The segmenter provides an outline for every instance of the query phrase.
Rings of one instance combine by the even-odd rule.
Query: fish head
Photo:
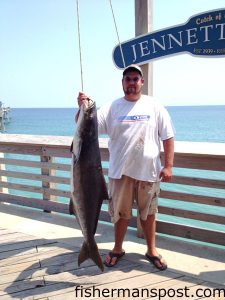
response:
[[[88,99],[83,101],[82,105],[80,107],[80,111],[79,116],[77,122],[76,130],[74,135],[73,142],[71,146],[71,152],[73,153],[74,157],[74,161],[78,161],[80,154],[82,146],[82,145],[86,144],[86,145],[97,139],[98,139],[98,133],[97,114],[96,105],[94,101],[90,99]]]
[[[98,136],[97,119],[97,113],[95,101],[92,100],[88,98],[89,99],[85,100],[80,108],[81,112],[81,116],[80,132],[82,139],[86,139],[86,138],[90,139],[91,138],[95,138]]]
[[[82,105],[80,109],[82,110],[84,114],[84,118],[87,119],[92,119],[93,117],[94,112],[95,114],[96,108],[95,101],[91,100],[93,99],[87,98],[88,99],[84,100]]]

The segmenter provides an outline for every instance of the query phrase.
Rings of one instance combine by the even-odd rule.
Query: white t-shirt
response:
[[[124,98],[120,98],[101,107],[98,111],[98,118],[99,134],[107,134],[109,137],[109,151],[110,155],[109,162],[109,170],[108,177],[119,179],[122,175],[126,175],[135,179],[145,181],[150,181],[154,182],[159,180],[159,175],[161,170],[160,153],[160,140],[165,140],[174,136],[173,126],[169,115],[166,109],[156,101],[153,97],[142,95],[140,99],[134,102],[128,101]]]

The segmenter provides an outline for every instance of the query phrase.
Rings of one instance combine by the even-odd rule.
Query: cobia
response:
[[[84,241],[79,254],[78,261],[78,266],[87,259],[91,258],[98,267],[103,271],[104,269],[97,245],[94,237],[96,232],[101,206],[104,199],[108,199],[108,193],[104,177],[102,171],[100,152],[98,138],[98,131],[97,114],[95,102],[89,99],[81,105],[74,138],[71,146],[72,156],[71,188],[70,213],[75,215],[84,236]]]

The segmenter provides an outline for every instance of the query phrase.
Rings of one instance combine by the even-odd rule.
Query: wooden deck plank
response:
[[[23,251],[20,250],[22,249],[19,249],[11,250],[0,253],[0,260],[5,259],[9,257],[14,257],[12,256],[16,257],[21,256],[28,254],[35,253],[37,252],[37,249],[34,247],[30,247],[23,249]]]
[[[44,299],[48,298],[48,294],[53,293],[57,294],[59,290],[71,291],[75,289],[74,288],[75,284],[70,282],[62,282],[64,283],[60,283],[50,286],[39,287],[33,288],[19,292],[14,293],[1,296],[0,297],[1,300],[21,299],[25,300],[43,299],[44,297]],[[62,299],[64,298],[63,296]]]
[[[3,252],[8,251],[21,249],[21,251],[24,249],[38,246],[39,245],[49,244],[49,245],[53,244],[54,241],[52,239],[51,241],[43,239],[32,239],[30,241],[28,237],[28,240],[22,241],[20,241],[16,243],[12,242],[0,244],[0,253]]]
[[[76,298],[75,293],[75,291],[73,291],[63,294],[63,300],[72,300],[76,299],[76,300],[80,298]],[[49,300],[62,300],[62,294],[57,295],[48,297]],[[107,299],[109,299],[108,297]]]
[[[35,275],[37,270],[40,270],[40,268],[36,269],[33,268],[33,269],[26,270],[22,272],[16,272],[11,274],[1,275],[0,284],[0,285],[9,283],[10,286],[11,284],[12,283],[16,283],[14,282],[28,280],[32,278],[41,277],[37,275],[37,276]]]
[[[47,248],[45,252],[39,252],[37,251],[29,253],[23,255],[13,256],[8,257],[0,260],[0,267],[2,266],[13,265],[19,263],[25,262],[34,261],[37,259],[44,259],[52,256],[61,254],[70,253],[71,251],[71,250],[59,248],[57,247],[51,247],[51,249]]]
[[[1,233],[0,238],[0,243],[2,244],[7,241],[7,242],[12,241],[25,240],[27,238],[28,240],[28,236],[25,234],[16,232],[14,233],[10,233],[6,232],[4,233],[0,232]],[[35,238],[30,236],[29,239],[35,239]]]
[[[31,255],[36,253],[42,251],[42,252],[49,251],[49,249],[53,250],[57,248],[58,250],[58,243],[54,241],[51,243],[49,243],[49,242],[45,244],[39,245],[38,246],[34,244],[28,247],[4,251],[5,252],[0,252],[0,261],[4,260],[2,259],[7,259],[13,257],[20,259],[25,256],[27,255]],[[57,247],[55,246],[56,244],[57,246]]]
[[[121,260],[119,266],[117,266],[113,269],[106,268],[103,273],[96,268],[96,266],[92,266],[92,269],[88,268],[81,268],[73,273],[61,273],[60,276],[57,274],[45,276],[45,280],[47,285],[52,282],[57,281],[61,278],[61,280],[72,281],[76,281],[77,284],[84,284],[82,279],[80,283],[80,276],[85,276],[85,285],[94,285],[92,284],[98,285],[102,284],[102,282],[106,283],[110,283],[134,276],[134,274],[141,275],[147,272],[144,268],[137,263],[124,260]]]
[[[16,264],[15,263],[12,267],[11,265],[1,267],[1,276],[4,275],[18,272],[22,272],[26,270],[29,270],[30,266],[33,270],[33,268],[37,269],[36,268],[40,267],[40,263],[38,258],[36,258],[36,260],[28,262],[24,262]]]
[[[0,285],[0,296],[6,295],[9,294],[15,294],[16,292],[20,292],[23,290],[28,290],[40,287],[45,285],[44,279],[45,278],[42,277],[38,278],[27,280],[20,281],[15,283],[16,284],[10,284],[12,285],[6,284]]]
[[[20,264],[8,266],[7,268],[2,267],[1,266],[0,271],[4,270],[1,272],[1,276],[0,283],[14,282],[23,280],[31,278],[34,278],[46,275],[53,274],[58,274],[62,272],[71,271],[78,269],[77,262],[74,260],[72,263],[71,260],[72,259],[64,260],[58,257],[53,256],[53,260],[52,257],[47,258],[47,262],[43,267],[43,262],[41,266],[41,262],[38,258],[38,263],[36,262],[31,262],[24,264]],[[93,265],[92,261],[87,261],[85,264],[86,268],[92,264]],[[7,273],[4,274],[4,273],[5,268]],[[64,254],[64,258],[66,257]],[[26,266],[26,268],[22,267]],[[10,272],[10,268],[11,266],[11,270]]]

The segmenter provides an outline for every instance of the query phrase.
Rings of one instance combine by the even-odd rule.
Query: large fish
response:
[[[87,259],[91,258],[99,268],[103,271],[104,269],[103,265],[94,236],[97,228],[98,220],[103,200],[108,198],[108,193],[104,177],[102,171],[101,159],[100,154],[98,138],[98,133],[97,114],[95,102],[90,99],[84,101],[80,109],[77,125],[72,145],[71,144],[72,158],[71,191],[72,197],[70,201],[70,213],[76,216],[84,237],[84,241],[78,257],[78,266]]]

